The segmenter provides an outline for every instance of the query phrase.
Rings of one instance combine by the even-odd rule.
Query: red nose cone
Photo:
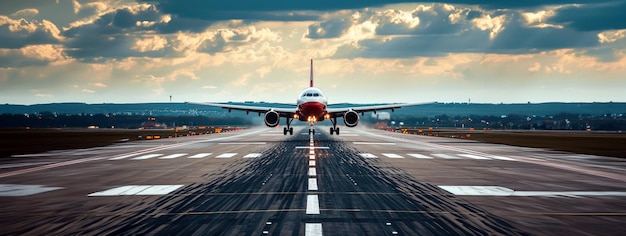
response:
[[[323,117],[326,111],[326,105],[322,103],[318,102],[308,102],[301,104],[299,107],[299,115],[301,120],[305,120],[305,121],[310,117],[316,117],[317,120],[322,120]]]

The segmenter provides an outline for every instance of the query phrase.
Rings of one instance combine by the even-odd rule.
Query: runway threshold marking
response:
[[[131,185],[127,186],[123,186],[99,192],[92,193],[87,195],[91,197],[96,196],[118,196],[141,195],[163,195],[168,194],[174,191],[183,186],[184,185]]]
[[[186,145],[199,143],[208,142],[238,138],[266,131],[262,129],[257,130],[246,133],[229,136],[210,139],[200,140],[191,141],[183,143],[179,143],[161,146],[140,150],[122,154],[112,156],[83,158],[81,159],[61,162],[42,166],[19,170],[14,171],[0,174],[0,178],[2,178],[27,173],[54,168],[57,167],[66,166],[80,163],[105,159],[113,160],[118,158],[121,159],[143,154],[145,154],[161,150],[184,146]]]
[[[64,187],[50,187],[42,185],[30,185],[8,184],[0,184],[0,197],[8,197],[27,196],[41,193],[61,189]]]
[[[192,156],[187,157],[193,159],[198,158],[202,158],[212,155],[212,153],[199,153]]]
[[[396,143],[382,142],[353,142],[353,144],[358,145],[396,145]]]
[[[473,159],[484,160],[493,160],[493,159],[481,156],[474,155],[470,154],[457,154],[460,156],[469,158]]]
[[[161,156],[164,154],[149,154],[145,155],[133,158],[130,160],[143,160],[152,158]]]
[[[381,154],[389,158],[406,158],[397,154],[389,153],[383,153]]]
[[[217,143],[220,145],[265,145],[268,143],[264,142],[229,142],[225,143]]]
[[[246,155],[242,158],[257,158],[261,156],[263,154],[259,153],[251,153]]]
[[[459,159],[459,157],[453,156],[446,154],[431,154],[434,156],[439,157],[445,159]]]
[[[177,154],[173,154],[165,156],[159,157],[159,159],[173,159],[187,155],[189,154],[185,153],[179,153]]]
[[[407,155],[420,159],[433,159],[432,157],[421,154],[407,154]]]
[[[618,196],[622,197],[626,196],[626,192],[614,191],[517,191],[509,188],[498,186],[437,186],[455,195],[464,196],[516,196],[531,197],[535,196],[540,197],[556,197],[563,196],[568,197],[591,196]]]
[[[219,155],[214,158],[230,158],[235,156],[236,155],[238,154],[236,153],[226,153]]]
[[[378,158],[377,156],[370,153],[361,153],[357,154],[364,158]]]

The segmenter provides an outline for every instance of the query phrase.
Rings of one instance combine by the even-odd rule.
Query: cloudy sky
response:
[[[535,102],[626,102],[626,1],[600,0],[532,0],[520,1],[454,0],[416,3],[403,1],[354,0],[280,1],[237,0],[219,1],[191,0],[114,0],[94,1],[72,0],[21,0],[0,2],[0,103],[26,104],[61,102],[115,103],[154,102],[181,101],[268,101],[293,103],[300,90],[308,86],[309,59],[314,58],[316,86],[324,90],[331,103],[414,102],[436,101],[448,102],[516,103]]]

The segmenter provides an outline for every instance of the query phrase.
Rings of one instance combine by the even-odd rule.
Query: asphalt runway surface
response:
[[[234,132],[170,139],[131,142],[96,148],[58,151],[0,159],[0,234],[5,235],[366,235],[623,235],[626,230],[626,162],[618,158],[594,156],[435,137],[400,134],[361,128],[341,128],[341,136],[329,135],[327,127],[316,127],[316,135],[309,135],[306,127],[295,127],[294,136],[282,136],[282,129],[260,127]]]

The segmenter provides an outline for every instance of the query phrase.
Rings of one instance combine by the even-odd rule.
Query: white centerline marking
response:
[[[305,226],[305,236],[323,236],[322,223],[306,223]]]
[[[202,158],[212,155],[212,153],[198,153],[198,154],[188,157],[189,158]]]
[[[359,155],[364,158],[378,158],[377,156],[370,153],[360,153]]]
[[[315,155],[310,155],[309,158],[309,160],[315,160],[316,156],[315,158]]]
[[[316,165],[315,160],[310,160],[309,163],[310,168],[311,167],[315,167]]]
[[[308,175],[311,176],[316,176],[316,168],[312,167],[310,169],[309,167]]]
[[[261,156],[263,154],[259,153],[251,153],[246,155],[242,158],[256,158]]]
[[[173,154],[165,156],[159,157],[159,159],[172,159],[187,155],[187,153],[181,153],[177,154]]]
[[[299,149],[329,149],[329,147],[319,146],[297,146],[294,148]]]
[[[164,154],[149,154],[145,155],[133,158],[130,160],[143,160],[152,158],[161,156]]]
[[[405,158],[405,157],[395,154],[391,153],[383,153],[381,154],[389,158]]]
[[[420,159],[431,159],[433,158],[422,154],[407,154],[407,155]]]
[[[219,155],[214,158],[230,158],[238,154],[236,153],[226,153]]]
[[[316,178],[309,178],[308,183],[308,190],[311,191],[318,191],[318,187],[317,180]]]
[[[319,202],[318,195],[307,195],[307,203],[306,214],[320,214],[319,206]]]

